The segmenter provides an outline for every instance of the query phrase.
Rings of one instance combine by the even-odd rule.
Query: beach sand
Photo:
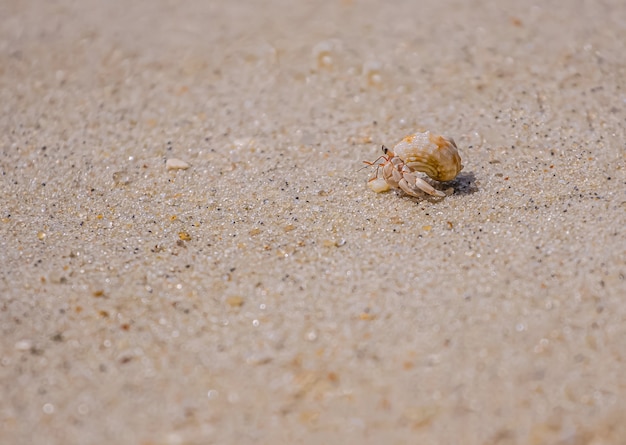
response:
[[[8,444],[461,444],[626,444],[626,235],[626,9],[621,1],[409,1],[203,1],[5,0],[0,5],[0,442]],[[442,199],[412,198],[397,192],[374,194],[366,185],[374,170],[363,166],[408,134],[427,130],[455,138],[465,168],[453,182],[432,184],[450,194]]]

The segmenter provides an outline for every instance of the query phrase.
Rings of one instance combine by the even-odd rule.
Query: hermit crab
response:
[[[422,197],[424,192],[432,196],[445,197],[445,193],[435,189],[427,182],[418,176],[418,172],[423,172],[431,178],[438,181],[449,181],[455,178],[463,168],[456,144],[453,139],[431,133],[427,131],[413,134],[405,137],[391,149],[382,146],[383,155],[374,162],[364,161],[367,165],[376,166],[376,173],[368,182],[369,187],[374,191],[379,193],[393,188],[400,189],[408,195],[416,197]]]

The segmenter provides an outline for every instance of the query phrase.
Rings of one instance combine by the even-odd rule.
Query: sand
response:
[[[626,9],[621,1],[409,1],[204,1],[4,0],[0,5],[0,443],[13,444],[458,444],[625,444],[626,339]],[[465,167],[455,181],[434,186],[451,194],[443,199],[415,199],[394,191],[376,194],[365,185],[373,171],[361,167],[408,134],[428,130],[455,138]]]

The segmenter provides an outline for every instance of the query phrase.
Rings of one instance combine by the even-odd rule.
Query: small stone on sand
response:
[[[186,162],[180,159],[174,158],[169,158],[166,162],[166,169],[169,170],[184,170],[188,169],[190,165]]]

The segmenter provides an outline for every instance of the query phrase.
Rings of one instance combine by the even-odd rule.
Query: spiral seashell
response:
[[[430,131],[420,132],[407,136],[394,146],[392,150],[395,156],[399,157],[411,171],[423,172],[431,178],[438,181],[449,181],[455,178],[463,168],[456,144],[452,138],[447,138],[443,136],[430,133]]]

